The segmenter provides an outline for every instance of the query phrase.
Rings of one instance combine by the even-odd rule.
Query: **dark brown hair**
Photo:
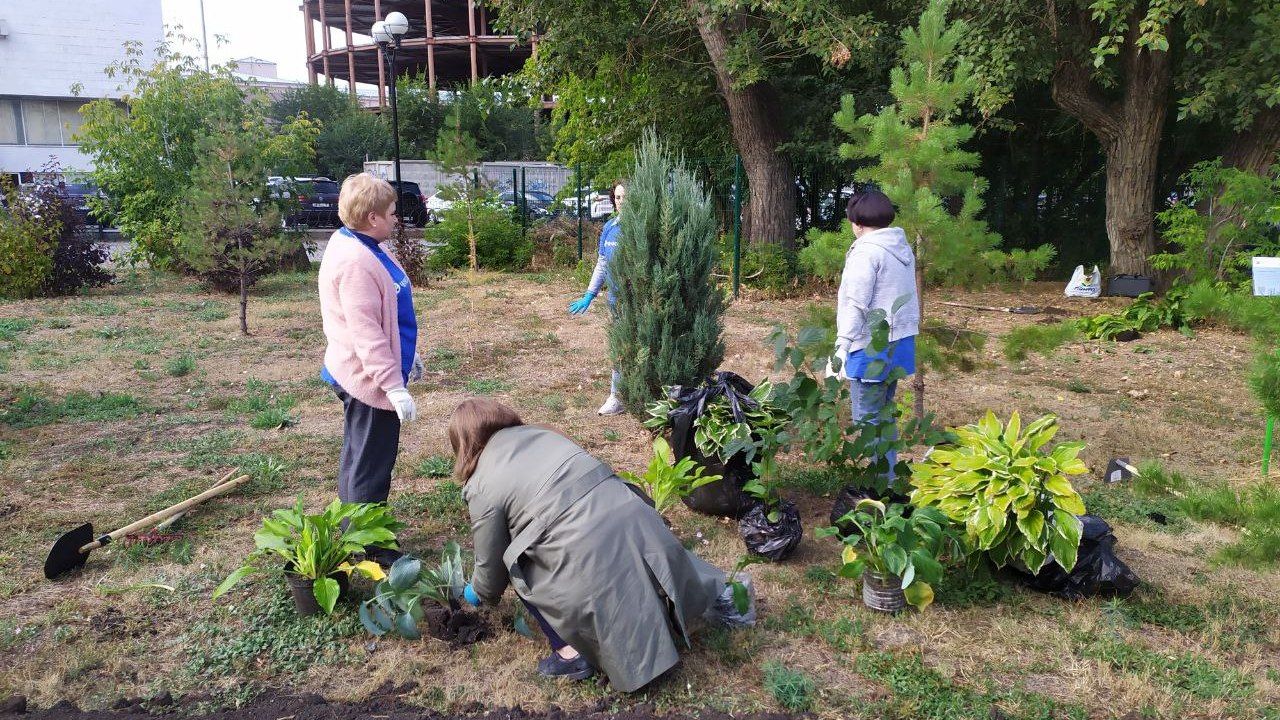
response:
[[[524,425],[523,421],[513,409],[495,400],[484,398],[471,398],[460,403],[450,416],[447,433],[455,458],[454,476],[464,485],[473,474],[481,454],[494,434],[503,429]]]
[[[846,210],[847,219],[856,224],[866,227],[876,229],[887,227],[892,223],[895,217],[895,210],[889,198],[881,192],[874,190],[870,190],[853,195],[848,202]]]

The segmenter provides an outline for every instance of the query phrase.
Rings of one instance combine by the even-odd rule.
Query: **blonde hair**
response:
[[[342,183],[338,203],[338,214],[344,225],[355,230],[365,229],[369,212],[380,213],[397,201],[396,190],[386,181],[367,173],[359,173],[348,176]]]
[[[494,434],[501,430],[524,424],[516,412],[502,403],[486,398],[473,398],[463,401],[453,412],[450,418],[447,433],[450,444],[455,456],[455,477],[464,484],[469,480],[475,469],[481,454]]]

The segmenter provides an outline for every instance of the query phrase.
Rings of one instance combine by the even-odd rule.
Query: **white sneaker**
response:
[[[619,415],[625,413],[625,408],[621,401],[615,396],[611,395],[598,410],[598,415],[605,416]]]

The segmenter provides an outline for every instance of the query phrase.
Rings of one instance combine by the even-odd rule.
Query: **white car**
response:
[[[589,217],[593,220],[600,220],[609,217],[614,211],[612,200],[608,193],[592,192],[584,198],[584,204],[590,211]],[[578,199],[575,195],[560,201],[566,208],[568,213],[573,214],[578,206]]]
[[[451,208],[453,204],[453,200],[449,200],[444,197],[444,191],[438,191],[427,199],[425,206],[428,211],[435,222],[439,222],[442,218],[443,212]]]

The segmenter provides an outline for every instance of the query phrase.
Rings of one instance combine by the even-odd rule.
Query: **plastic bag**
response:
[[[757,503],[743,516],[739,523],[739,529],[749,553],[765,557],[773,561],[781,561],[790,555],[800,544],[803,534],[799,512],[795,504],[783,499],[780,505],[780,517],[777,523],[769,523],[763,504]]]
[[[906,506],[903,513],[903,518],[909,518],[913,508],[908,497],[891,491],[881,494],[874,490],[851,485],[846,487],[837,494],[830,513],[830,520],[832,525],[838,527],[843,535],[847,535],[855,530],[849,523],[840,524],[839,520],[850,511],[854,509],[859,501],[863,499],[871,499],[878,500],[887,504],[894,503]]]
[[[705,616],[708,620],[729,627],[746,627],[753,626],[757,620],[756,600],[754,588],[751,577],[744,573],[739,572],[734,579],[743,585],[747,591],[748,603],[748,610],[744,613],[738,612],[733,595],[733,586],[727,583]]]
[[[755,409],[756,401],[748,396],[755,386],[735,373],[722,371],[716,373],[704,384],[692,388],[673,386],[667,396],[680,404],[668,414],[668,425],[671,430],[671,446],[676,459],[689,457],[705,466],[707,474],[723,476],[721,480],[700,487],[681,500],[688,508],[701,513],[726,517],[741,518],[756,501],[740,489],[756,476],[741,454],[737,454],[726,463],[714,458],[707,458],[699,450],[694,439],[694,420],[705,412],[706,404],[716,396],[724,396],[728,400],[734,420],[742,421],[744,408]]]
[[[1091,272],[1086,273],[1083,265],[1078,265],[1073,272],[1072,276],[1064,291],[1066,297],[1098,298],[1101,294],[1101,276],[1098,268],[1095,264]]]
[[[1115,537],[1110,526],[1102,518],[1092,515],[1084,515],[1079,517],[1083,524],[1081,541],[1075,567],[1068,574],[1055,562],[1051,560],[1034,576],[1024,574],[1028,585],[1034,589],[1068,599],[1079,599],[1097,595],[1127,597],[1141,581],[1132,570],[1114,554]]]

